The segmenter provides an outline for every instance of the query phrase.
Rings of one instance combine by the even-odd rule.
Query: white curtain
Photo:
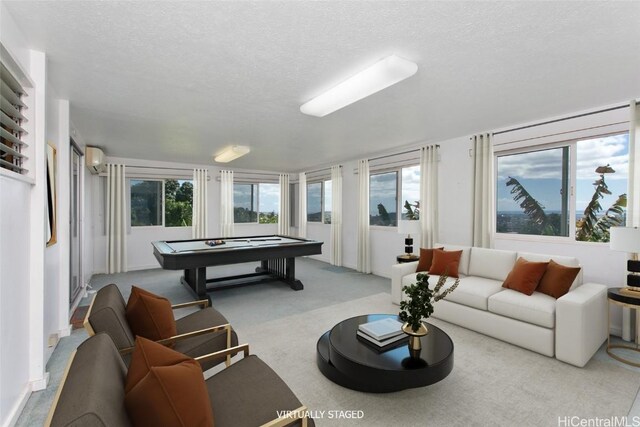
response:
[[[233,171],[229,171],[221,170],[221,188],[220,195],[221,193],[220,210],[220,237],[234,237],[234,215],[233,192]]]
[[[371,273],[371,264],[369,224],[370,223],[369,210],[369,163],[368,159],[358,161],[358,192],[359,196],[358,211],[358,248],[357,271],[365,273]]]
[[[439,149],[437,145],[421,147],[420,168],[420,224],[422,232],[421,237],[421,246],[425,248],[430,248],[439,240],[438,235],[438,153]]]
[[[342,170],[341,166],[337,165],[331,167],[331,186],[332,190],[331,223],[331,264],[337,266],[342,266]]]
[[[299,211],[298,226],[298,237],[306,238],[307,224],[307,194],[306,173],[299,173],[299,206],[298,213]]]
[[[494,213],[494,179],[493,170],[494,161],[492,141],[492,136],[488,134],[473,135],[474,175],[473,214],[473,246],[480,247],[489,248],[493,247]]]
[[[630,103],[629,153],[628,188],[627,210],[626,227],[640,227],[640,169],[640,135],[640,106],[634,99]],[[622,330],[622,338],[627,341],[632,340],[633,333],[631,309],[623,307]],[[635,313],[636,317],[639,314]]]
[[[290,181],[289,174],[279,174],[280,196],[280,200],[279,204],[280,210],[278,218],[278,234],[287,236],[290,235]]]
[[[107,274],[118,273],[127,271],[127,216],[125,185],[125,165],[107,164],[107,218],[106,223],[107,245]]]
[[[207,188],[208,184],[207,177],[208,169],[193,169],[193,200],[192,223],[192,238],[196,239],[208,237],[208,231],[207,214],[208,210],[207,205]]]

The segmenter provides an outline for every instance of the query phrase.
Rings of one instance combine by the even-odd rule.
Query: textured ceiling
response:
[[[59,2],[3,1],[33,47],[49,54],[49,77],[59,96],[71,100],[73,122],[89,144],[103,147],[107,155],[183,162],[212,163],[212,155],[228,144],[250,145],[253,152],[229,165],[234,167],[289,171],[355,158],[420,141],[435,141],[624,101],[640,96],[640,2],[154,2]],[[395,54],[416,62],[420,69],[412,78],[323,118],[309,117],[299,112],[299,105],[388,54]]]

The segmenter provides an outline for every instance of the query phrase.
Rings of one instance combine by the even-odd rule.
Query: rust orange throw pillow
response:
[[[429,270],[429,273],[435,275],[442,275],[446,273],[449,277],[458,278],[459,276],[458,270],[462,252],[462,250],[458,251],[447,251],[440,249],[434,249],[432,264]]]
[[[536,291],[549,295],[557,299],[566,294],[569,290],[573,282],[579,273],[581,268],[579,267],[569,267],[559,264],[552,260],[551,260],[542,278]]]
[[[177,335],[177,329],[170,302],[166,298],[161,297],[137,287],[133,286],[126,308],[125,313],[128,323],[134,336],[141,336],[154,341],[171,337]]]
[[[138,336],[135,343],[135,348],[131,356],[131,359],[125,383],[125,393],[127,393],[141,380],[150,372],[150,367],[169,366],[177,364],[187,360],[191,360],[190,357],[157,343],[142,337]]]
[[[214,425],[213,416],[209,398],[200,364],[194,360],[175,351],[143,338],[137,338],[136,347],[132,356],[132,366],[129,371],[134,368],[133,362],[144,365],[147,372],[134,384],[130,386],[128,373],[127,384],[128,388],[125,397],[125,408],[134,426],[157,426],[178,427],[195,426],[210,427]],[[171,359],[177,363],[162,366],[146,365],[158,362],[168,363]]]
[[[520,292],[530,296],[534,292],[546,270],[549,263],[545,262],[530,262],[520,257],[503,283],[502,287]]]
[[[429,271],[431,267],[433,258],[433,254],[435,249],[441,249],[439,250],[445,249],[442,247],[440,248],[433,248],[429,249],[425,248],[420,248],[420,252],[418,264],[416,270],[418,272]]]

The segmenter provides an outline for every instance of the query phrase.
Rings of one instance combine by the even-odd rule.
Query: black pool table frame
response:
[[[160,241],[152,242],[154,255],[163,269],[172,270],[184,270],[184,275],[181,279],[181,283],[196,295],[198,299],[210,299],[206,292],[257,283],[260,281],[241,281],[261,276],[286,282],[293,290],[302,290],[304,287],[300,280],[295,279],[295,257],[322,254],[322,242],[287,236],[273,235],[263,236],[246,236],[230,238],[198,239],[171,241]],[[209,251],[201,250],[174,252],[168,244],[177,242],[244,239],[268,239],[271,238],[295,239],[297,242],[276,243],[259,246],[232,247],[226,248],[217,247]],[[205,269],[209,266],[216,266],[250,262],[259,260],[262,264],[252,273],[207,279]],[[208,287],[207,283],[227,282],[232,280],[236,282],[231,284],[224,284]]]

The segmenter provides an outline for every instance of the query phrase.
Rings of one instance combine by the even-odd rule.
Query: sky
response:
[[[535,199],[545,206],[546,210],[561,210],[561,193],[562,148],[555,148],[528,153],[498,157],[497,199],[498,211],[522,211],[510,192],[511,188],[505,185],[509,176],[516,178]],[[626,193],[628,172],[628,134],[624,134],[578,141],[576,153],[576,213],[582,213],[591,199],[594,189],[593,182],[599,178],[599,174],[595,173],[595,168],[609,164],[616,172],[605,176],[605,180],[612,194],[605,197],[599,201],[603,207],[602,214],[614,202],[620,194]],[[532,176],[536,176],[536,179],[527,179]]]

